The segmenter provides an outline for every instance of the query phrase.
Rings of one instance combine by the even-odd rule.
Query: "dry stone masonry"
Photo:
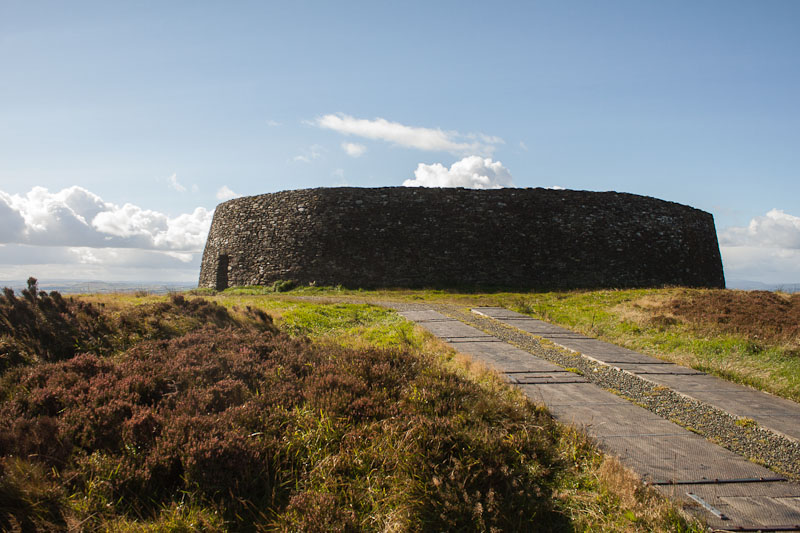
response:
[[[280,280],[363,288],[392,287],[548,289],[651,287],[670,285],[698,287],[725,287],[713,216],[691,207],[647,197],[623,193],[536,189],[473,190],[458,188],[443,189],[394,187],[388,188],[324,188],[286,191],[230,200],[217,206],[203,256],[199,286],[221,290],[229,286],[268,285]]]

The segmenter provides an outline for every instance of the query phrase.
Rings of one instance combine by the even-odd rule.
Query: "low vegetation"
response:
[[[788,294],[760,291],[676,289],[550,293],[521,295],[505,298],[506,305],[517,310],[592,336],[704,371],[800,402],[800,293]]]
[[[634,479],[614,461],[605,458],[579,433],[556,424],[544,410],[531,404],[489,372],[464,359],[387,310],[365,305],[295,303],[262,297],[246,302],[235,296],[215,302],[191,297],[109,296],[75,299],[37,292],[34,279],[20,298],[7,291],[0,301],[4,365],[0,379],[0,529],[27,531],[259,531],[462,531],[583,530],[639,531],[700,529]]]
[[[440,290],[415,291],[411,290],[367,291],[317,287],[299,287],[284,296],[333,297],[338,301],[355,300],[390,300],[452,304],[467,307],[486,305],[506,307],[616,344],[688,366],[800,402],[800,293],[788,294],[777,292],[673,288],[523,293],[466,294]],[[236,288],[221,294],[221,301],[233,298],[244,298],[263,289],[257,288]]]
[[[218,304],[200,299],[188,300],[179,294],[169,301],[152,297],[142,300],[142,305],[130,306],[111,298],[94,303],[82,299],[64,298],[57,292],[38,291],[36,279],[31,278],[19,297],[7,287],[0,296],[0,373],[13,367],[66,360],[80,353],[92,353],[99,356],[108,356],[148,339],[171,339],[202,326],[211,325],[221,328],[234,326],[243,321],[267,321],[267,316],[262,312],[245,312],[237,319]]]

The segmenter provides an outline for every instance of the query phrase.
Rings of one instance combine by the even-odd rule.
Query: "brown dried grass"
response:
[[[791,345],[800,348],[800,293],[790,294],[762,291],[715,290],[681,294],[655,309],[678,318],[696,327],[711,330],[715,332],[747,336],[765,343],[776,345]]]

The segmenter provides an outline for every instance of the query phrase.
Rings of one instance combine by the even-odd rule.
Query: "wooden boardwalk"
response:
[[[683,394],[737,416],[753,419],[761,426],[800,442],[800,405],[795,402],[718,378],[693,369],[667,362],[605,342],[585,336],[504,308],[484,307],[472,311],[549,340],[560,346],[580,353],[584,356],[597,362],[627,371],[639,377],[670,388]]]
[[[589,382],[583,377],[459,321],[420,305],[420,310],[402,311],[402,315],[425,328],[460,352],[468,354],[498,371],[534,401],[544,403],[559,421],[579,426],[595,439],[603,450],[619,457],[623,463],[667,496],[681,502],[715,529],[738,531],[800,531],[800,485],[754,463]],[[603,363],[621,368],[712,404],[755,420],[767,427],[793,438],[799,436],[797,404],[768,395],[769,402],[761,394],[695,371],[601,342],[501,308],[478,308],[476,312],[537,335]]]

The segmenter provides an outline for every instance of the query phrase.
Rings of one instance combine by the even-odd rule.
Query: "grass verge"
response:
[[[659,289],[531,294],[505,298],[505,304],[513,309],[628,348],[652,355],[800,402],[800,294],[788,295],[758,291],[699,290],[695,289]]]

